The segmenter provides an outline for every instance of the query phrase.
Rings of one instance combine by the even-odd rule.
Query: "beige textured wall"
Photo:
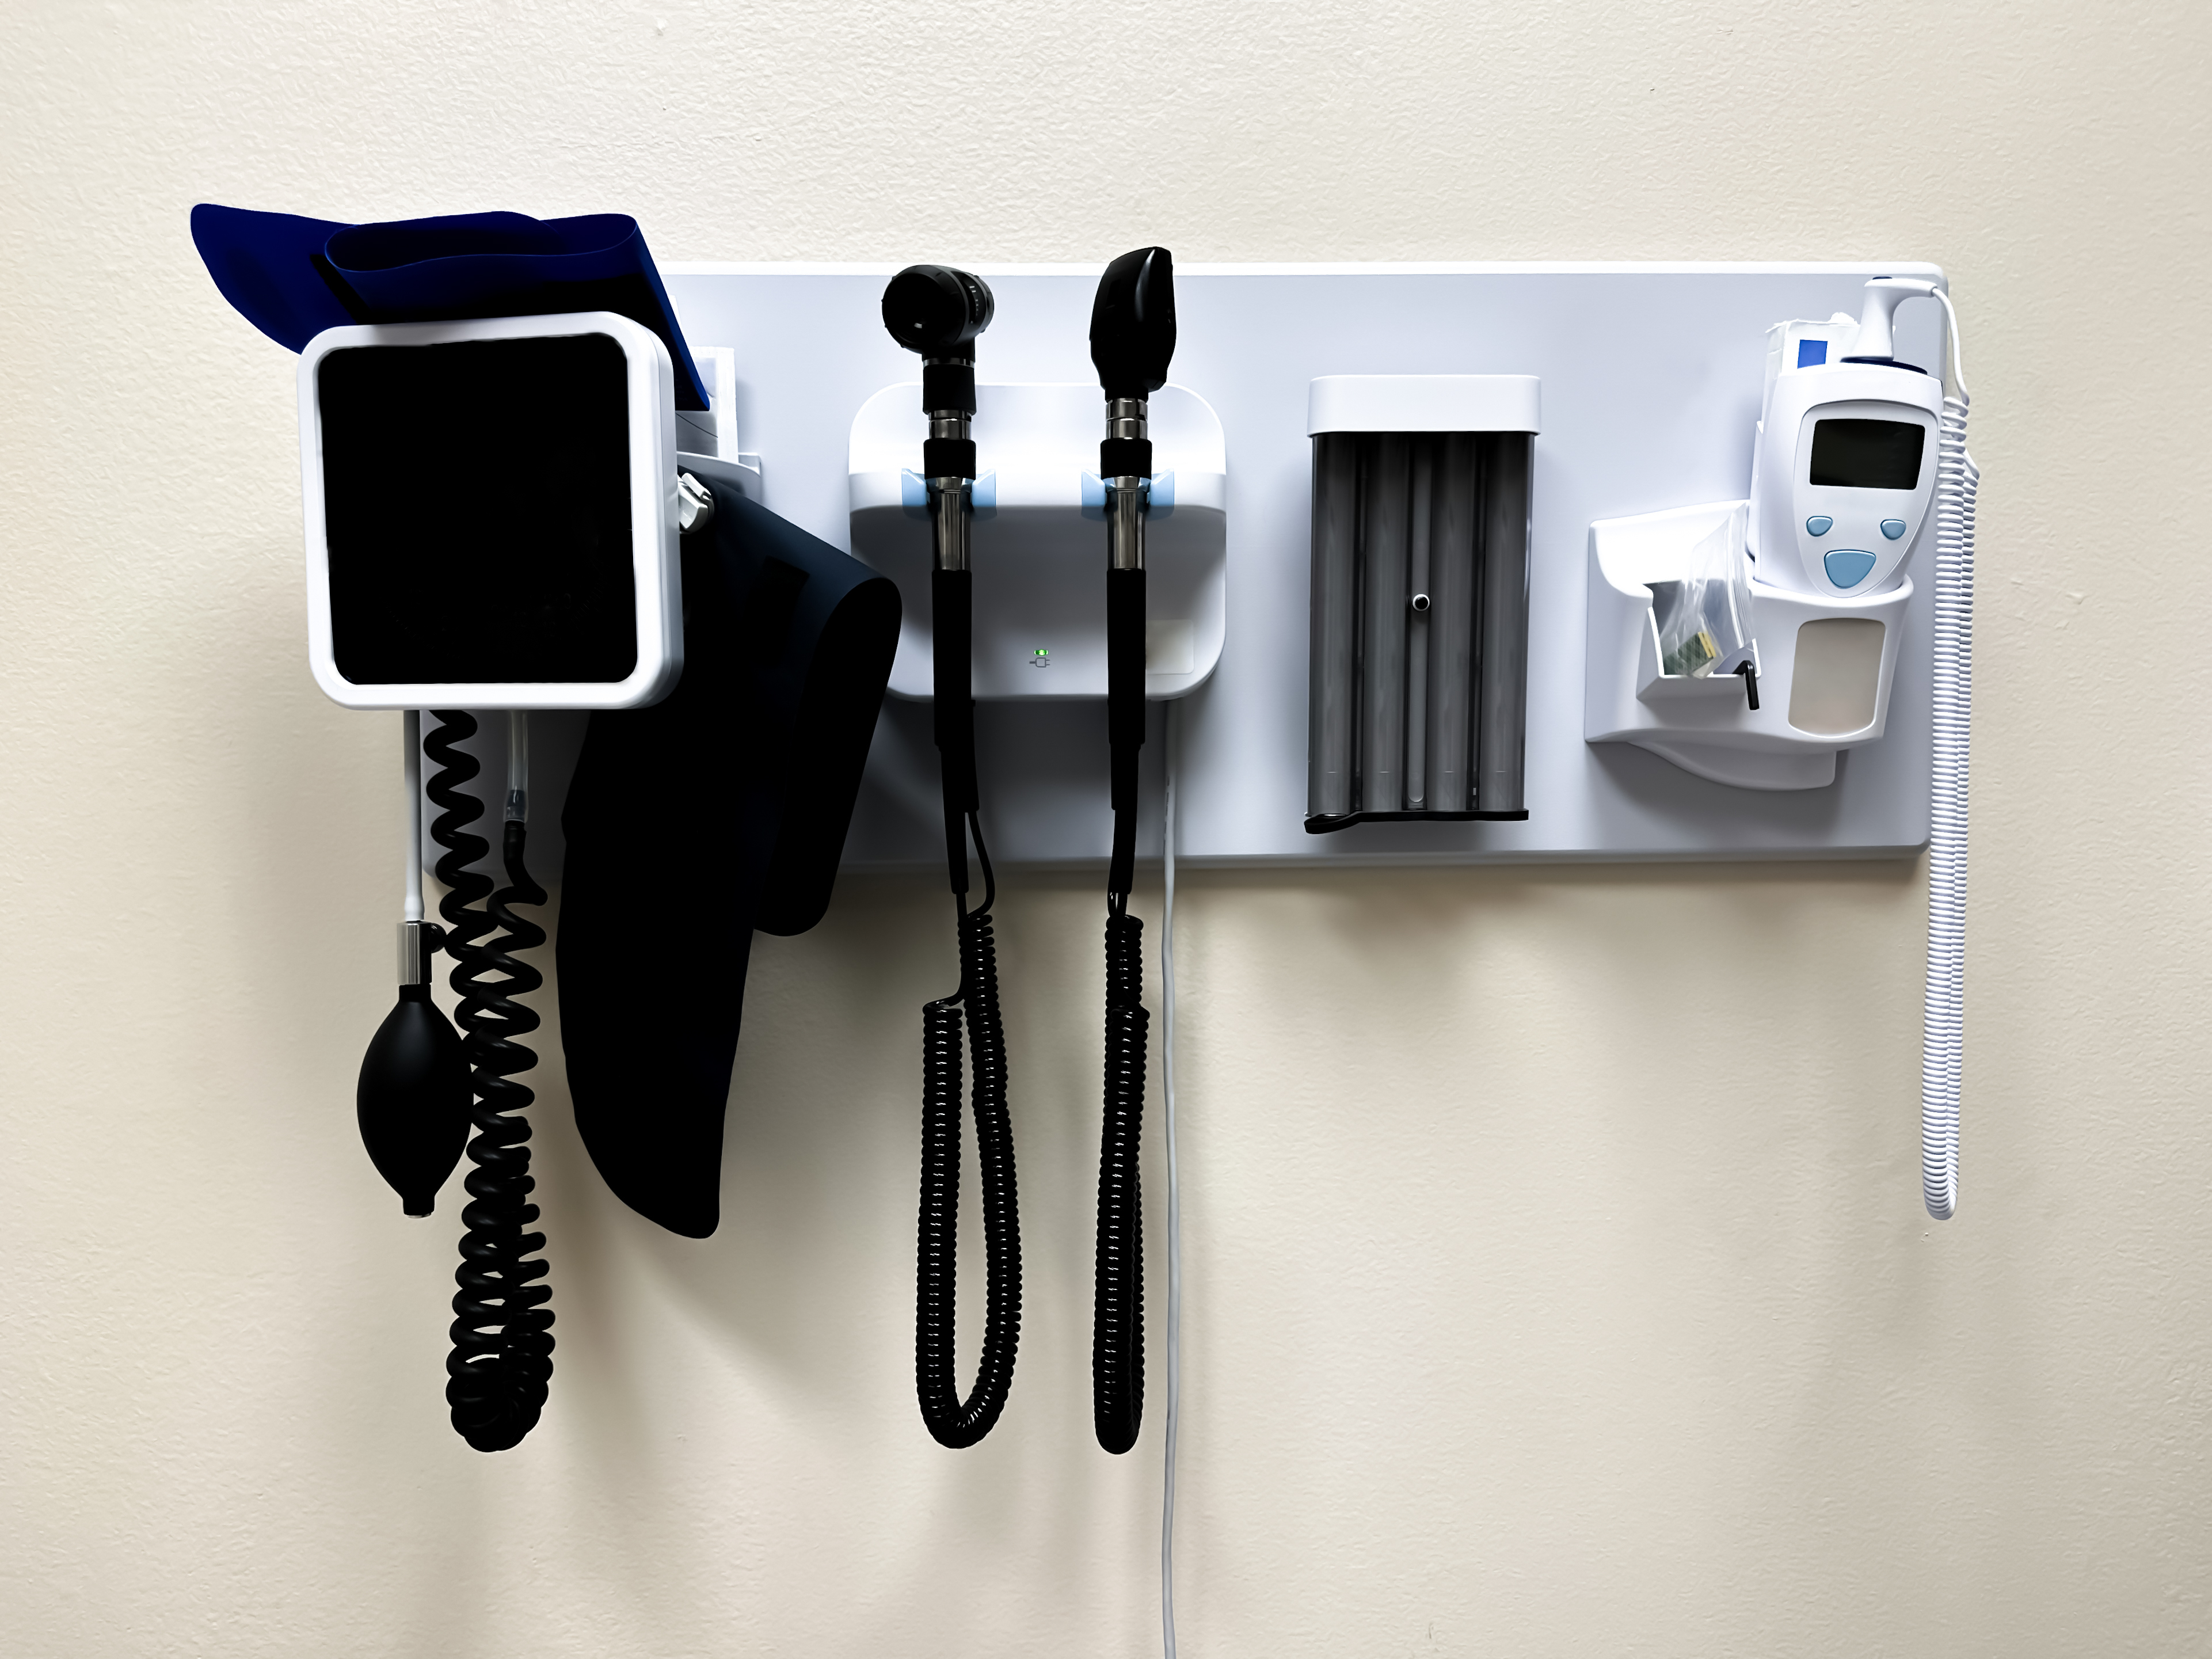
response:
[[[2212,1127],[2207,1127],[2205,763],[2208,164],[2212,11],[2197,3],[1316,3],[430,4],[12,3],[0,10],[0,485],[6,491],[0,629],[0,1648],[12,1655],[1139,1655],[1153,1644],[1158,1415],[1127,1461],[1088,1443],[1086,1309],[1097,1009],[1091,884],[1018,880],[1005,907],[1031,1310],[1012,1407],[985,1447],[954,1456],[925,1439],[908,1396],[917,1004],[945,981],[944,906],[930,882],[854,881],[817,933],[757,951],[719,1237],[702,1245],[658,1233],[611,1201],[581,1158],[557,1084],[538,1111],[561,1342],[550,1415],[523,1449],[486,1459],[447,1432],[438,1400],[454,1219],[406,1224],[355,1144],[349,1099],[363,1037],[386,1004],[392,722],[325,704],[303,670],[290,361],[226,309],[195,263],[185,211],[198,198],[361,218],[480,208],[635,212],[662,258],[1083,259],[1158,239],[1188,258],[1930,257],[1952,272],[1966,323],[1984,482],[1964,1210],[1942,1228],[1918,1210],[1914,1121],[1922,878],[1909,866],[1193,877],[1182,934],[1189,1351],[1181,1584],[1187,1652],[1228,1655],[2183,1655],[2212,1645]]]

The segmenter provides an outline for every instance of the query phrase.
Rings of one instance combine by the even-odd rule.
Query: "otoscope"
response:
[[[1140,1150],[1149,1018],[1142,995],[1141,921],[1126,910],[1133,883],[1139,796],[1139,761],[1146,729],[1145,529],[1153,462],[1148,432],[1148,396],[1164,384],[1176,343],[1172,256],[1156,246],[1126,253],[1109,264],[1097,291],[1089,337],[1106,403],[1106,435],[1099,447],[1107,530],[1108,720],[1114,832],[1108,886],[1104,1086],[1097,1243],[1093,1360],[1094,1427],[1099,1444],[1110,1454],[1127,1452],[1138,1437],[1143,1407],[1143,1305]]]
[[[956,991],[924,1006],[924,1102],[917,1263],[916,1381],[919,1406],[929,1433],[948,1449],[972,1446],[990,1431],[1003,1408],[1016,1358],[1020,1328],[1021,1270],[1018,1210],[991,910],[996,889],[980,817],[972,689],[972,577],[969,559],[973,482],[975,477],[974,342],[993,319],[994,296],[979,277],[948,266],[916,264],[896,274],[883,294],[882,320],[893,338],[923,357],[923,406],[930,425],[922,459],[933,539],[933,737],[939,753],[948,878],[955,902],[961,978]],[[986,1243],[988,1289],[985,1329],[976,1385],[964,1402],[957,1395],[953,1355],[963,1012],[969,1060]],[[971,834],[984,882],[984,902],[970,911],[967,843]]]

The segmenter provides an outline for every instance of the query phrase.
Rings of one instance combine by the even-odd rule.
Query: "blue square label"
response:
[[[1814,366],[1822,366],[1826,364],[1828,343],[1824,340],[1812,339],[1800,339],[1796,366],[1800,368]]]

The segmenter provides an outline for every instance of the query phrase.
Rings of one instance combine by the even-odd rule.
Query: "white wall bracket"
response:
[[[1591,742],[1625,742],[1649,750],[1698,776],[1738,788],[1770,791],[1823,788],[1834,782],[1839,753],[1883,737],[1905,614],[1915,594],[1912,581],[1871,597],[1813,598],[1754,581],[1751,584],[1760,707],[1753,710],[1745,680],[1730,673],[1700,678],[1662,673],[1650,583],[1681,577],[1689,552],[1747,503],[1723,501],[1594,523],[1589,532],[1584,736]]]
[[[974,428],[980,473],[973,490],[974,695],[980,700],[1103,698],[1106,696],[1104,494],[1096,471],[1105,404],[1096,383],[1008,385],[979,381]],[[1222,657],[1225,623],[1226,467],[1223,425],[1206,400],[1174,384],[1152,395],[1148,414],[1157,467],[1146,530],[1148,697],[1184,696],[1204,683]],[[897,583],[905,611],[890,689],[894,696],[925,700],[932,696],[931,536],[920,468],[927,427],[918,381],[884,387],[854,415],[849,436],[850,550]]]

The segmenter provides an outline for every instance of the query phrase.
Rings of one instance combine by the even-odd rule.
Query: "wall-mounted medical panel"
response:
[[[1193,690],[1179,700],[1178,848],[1191,860],[1316,864],[1906,855],[1926,842],[1929,784],[1932,589],[1917,546],[1903,566],[1911,586],[1881,623],[1894,663],[1878,737],[1829,743],[1830,781],[1793,788],[1747,787],[1688,769],[1632,740],[1590,740],[1593,525],[1747,498],[1772,325],[1857,310],[1869,277],[1941,275],[1924,263],[1765,265],[1178,267],[1175,387],[1218,423],[1219,465],[1175,462],[1176,514],[1153,527],[1158,538],[1182,516],[1187,468],[1218,475],[1222,580],[1218,645],[1193,605]],[[1328,835],[1309,834],[1315,445],[1309,422],[1312,383],[1328,377],[1523,376],[1541,383],[1541,428],[1529,447],[1523,820],[1361,822]],[[884,432],[892,448],[917,434],[912,357],[884,332],[879,301],[892,266],[695,266],[665,272],[687,337],[732,347],[736,380],[730,402],[773,510],[898,577],[900,553],[875,541],[860,513],[927,550],[927,530],[891,505],[888,477],[913,465],[895,458],[860,466],[863,412],[885,387],[902,386]],[[994,673],[1082,684],[1057,638],[1015,646],[1010,667],[978,663],[980,763],[990,780],[991,848],[1002,861],[1077,864],[1106,857],[1110,822],[1104,714],[1095,691],[1018,696],[984,689]],[[1098,267],[981,267],[997,298],[976,371],[986,387],[1069,386],[1067,488],[1095,458],[1102,410],[1086,341]],[[944,840],[928,703],[891,698],[884,707],[845,854],[852,867],[934,867]],[[1010,539],[1004,556],[1072,561],[1071,592],[1102,609],[1106,528],[1061,501],[1066,550]],[[1937,368],[1941,311],[1929,304],[1899,313],[1896,355]],[[1869,635],[1831,629],[1812,640],[1840,699]],[[1145,750],[1146,848],[1157,854],[1163,704]],[[1652,628],[1647,583],[1632,577],[1624,641]],[[1830,732],[1855,711],[1838,702],[1802,714]],[[1685,696],[1719,702],[1746,688],[1701,681]],[[1019,650],[1052,649],[1052,669],[1022,667]],[[1006,492],[976,542],[1007,525]],[[984,471],[992,469],[984,410],[975,428]],[[1156,439],[1170,398],[1153,403]]]

